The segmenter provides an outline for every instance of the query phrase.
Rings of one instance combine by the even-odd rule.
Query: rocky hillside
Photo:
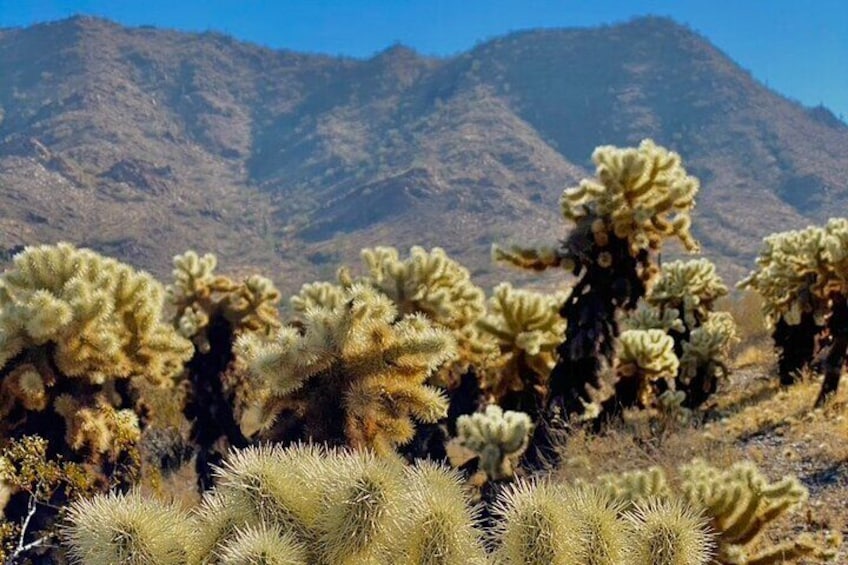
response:
[[[847,213],[848,205],[848,127],[823,108],[807,109],[769,90],[700,36],[666,19],[647,18],[612,27],[520,32],[486,43],[453,58],[430,59],[397,45],[366,61],[274,51],[212,33],[192,34],[145,28],[128,29],[104,20],[79,17],[54,23],[0,32],[0,259],[20,245],[67,240],[112,254],[169,279],[170,257],[188,248],[217,253],[224,272],[258,269],[274,278],[289,293],[308,280],[332,277],[339,262],[356,263],[359,248],[375,244],[442,246],[469,266],[484,285],[514,274],[489,263],[490,243],[550,241],[565,235],[556,204],[561,191],[589,172],[591,151],[598,144],[630,145],[647,136],[681,153],[689,170],[703,180],[694,229],[705,251],[732,281],[747,270],[764,235]]]

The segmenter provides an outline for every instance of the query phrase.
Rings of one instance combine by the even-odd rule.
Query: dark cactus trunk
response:
[[[564,415],[581,414],[585,411],[584,404],[592,401],[588,390],[600,387],[600,373],[604,366],[612,364],[615,348],[615,341],[620,332],[615,314],[620,310],[632,310],[645,294],[645,285],[639,273],[648,263],[648,251],[643,251],[635,258],[631,255],[628,240],[609,235],[608,244],[602,247],[596,245],[585,227],[579,227],[564,244],[563,256],[574,258],[578,263],[576,270],[580,277],[560,311],[567,322],[564,342],[557,348],[558,360],[551,374],[549,408],[559,407]],[[602,253],[608,254],[609,261],[599,262]]]
[[[789,325],[782,317],[778,322],[773,333],[773,340],[779,352],[778,371],[781,384],[787,386],[797,382],[800,370],[813,361],[816,344],[816,337],[823,329],[815,323],[812,313],[804,312],[798,325]]]
[[[837,392],[839,382],[848,348],[848,303],[845,296],[841,294],[835,294],[832,298],[833,307],[827,326],[832,341],[824,362],[824,379],[821,391],[816,403],[816,407],[822,406],[827,400]]]
[[[184,411],[186,418],[192,423],[191,438],[198,450],[195,467],[196,467],[198,486],[202,492],[213,487],[212,467],[222,463],[224,455],[216,446],[221,438],[225,438],[227,446],[239,448],[246,447],[249,442],[241,432],[233,412],[233,395],[225,393],[222,376],[234,359],[232,348],[234,338],[232,326],[221,316],[215,316],[209,321],[208,336],[210,348],[207,354],[197,351],[187,366],[190,377],[191,393]]]

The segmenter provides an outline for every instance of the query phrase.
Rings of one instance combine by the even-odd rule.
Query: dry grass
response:
[[[663,437],[654,434],[646,413],[629,412],[622,421],[597,436],[580,429],[571,434],[562,446],[563,463],[554,476],[560,480],[591,479],[605,473],[617,473],[656,465],[665,469],[671,478],[680,464],[699,456],[717,467],[725,467],[742,460],[752,460],[772,479],[795,474],[810,491],[810,499],[803,511],[783,518],[771,527],[760,542],[766,544],[793,538],[802,532],[828,530],[848,537],[848,394],[848,383],[844,383],[838,395],[822,409],[812,409],[821,385],[818,376],[810,375],[793,387],[784,390],[779,386],[770,364],[735,371],[706,412],[699,413],[695,424],[668,431]],[[836,563],[848,563],[848,550],[844,546]]]

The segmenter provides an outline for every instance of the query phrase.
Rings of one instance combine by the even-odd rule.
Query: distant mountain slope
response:
[[[113,254],[169,279],[170,257],[189,248],[218,253],[223,271],[258,269],[274,277],[287,293],[309,280],[332,277],[338,263],[358,264],[358,249],[375,244],[443,246],[472,269],[483,285],[515,274],[488,263],[492,241],[551,241],[564,235],[557,204],[560,191],[591,172],[589,157],[596,144],[634,145],[646,136],[681,153],[689,170],[702,180],[694,231],[724,274],[733,280],[748,269],[764,235],[848,213],[848,127],[823,108],[807,109],[768,90],[697,34],[664,18],[644,18],[622,25],[592,29],[526,31],[492,41],[451,59],[429,59],[397,45],[365,61],[269,50],[216,34],[191,34],[145,28],[129,29],[103,20],[81,17],[0,33],[0,248],[65,239]]]

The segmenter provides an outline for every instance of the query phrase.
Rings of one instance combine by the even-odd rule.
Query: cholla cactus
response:
[[[605,410],[614,412],[620,408],[634,406],[647,407],[653,405],[657,394],[658,381],[665,381],[665,386],[661,386],[660,391],[672,384],[680,363],[674,352],[674,340],[661,330],[625,330],[619,338],[619,348],[616,359],[615,372],[617,379],[614,396],[604,402]]]
[[[555,486],[546,482],[519,481],[507,487],[500,496],[494,508],[495,514],[498,518],[495,534],[500,543],[496,556],[498,562],[507,565],[573,565],[568,513],[561,499],[561,491]]]
[[[493,296],[488,300],[488,313],[477,322],[477,327],[496,342],[500,353],[495,361],[483,367],[481,372],[482,388],[492,396],[492,401],[505,408],[524,411],[534,415],[538,415],[547,395],[548,377],[555,363],[555,351],[565,327],[565,321],[559,314],[559,305],[565,297],[539,293],[527,290],[514,289],[509,283],[501,283],[494,288]]]
[[[284,327],[268,342],[247,335],[239,343],[240,356],[249,364],[258,386],[268,391],[263,405],[264,421],[271,425],[277,417],[294,417],[302,423],[305,435],[316,441],[344,442],[355,447],[370,447],[384,454],[410,440],[414,433],[413,419],[422,422],[434,422],[446,414],[446,399],[435,389],[424,384],[428,377],[454,355],[454,341],[447,331],[436,327],[422,315],[408,315],[399,319],[395,306],[387,297],[367,286],[356,284],[347,289],[344,304],[333,309],[313,308],[306,310],[303,333]],[[285,433],[278,429],[270,435]]]
[[[402,559],[397,561],[409,565],[436,565],[483,564],[488,562],[480,540],[480,533],[475,526],[480,509],[472,506],[468,492],[463,488],[461,475],[433,462],[420,461],[405,470],[405,491],[401,504],[406,510],[404,517],[398,526],[405,539]]]
[[[663,309],[648,305],[641,300],[636,309],[630,313],[622,321],[622,328],[625,330],[643,330],[658,329],[667,332],[673,331],[681,334],[685,332],[686,327],[679,316],[679,311],[673,308]]]
[[[713,540],[708,530],[708,525],[703,516],[678,499],[663,500],[649,499],[638,503],[626,516],[634,531],[630,557],[631,563],[650,563],[656,565],[706,565],[712,559]]]
[[[103,563],[179,563],[189,565],[213,563],[264,563],[305,564],[386,563],[440,565],[481,564],[487,562],[474,522],[476,517],[457,473],[435,464],[425,463],[409,468],[396,459],[379,457],[364,451],[330,450],[300,444],[289,448],[271,447],[251,448],[233,456],[219,472],[220,478],[214,490],[207,492],[201,507],[190,517],[152,499],[140,499],[137,494],[101,496],[73,507],[65,538],[72,559],[83,565]]]
[[[763,297],[767,323],[774,328],[774,339],[781,352],[780,372],[782,384],[791,384],[794,380],[794,373],[811,361],[815,351],[817,337],[826,326],[832,344],[825,360],[825,378],[817,405],[836,392],[848,344],[848,236],[848,218],[833,218],[823,228],[815,227],[775,234],[765,238],[763,248],[757,261],[758,268],[739,283],[738,287],[753,289]]]
[[[572,272],[579,280],[560,311],[568,322],[564,342],[558,350],[559,360],[551,375],[551,402],[562,405],[568,413],[581,413],[593,402],[591,390],[600,388],[600,373],[604,365],[612,364],[614,342],[619,332],[616,317],[617,310],[631,311],[645,292],[645,285],[658,271],[653,255],[660,250],[663,240],[675,236],[692,252],[698,247],[689,231],[691,211],[699,182],[685,172],[678,155],[645,139],[637,149],[623,149],[607,146],[597,148],[593,154],[597,178],[583,180],[578,187],[565,190],[561,200],[563,217],[576,226],[560,249],[535,251],[494,249],[494,258],[532,269],[560,266]]]
[[[460,376],[472,367],[479,367],[488,363],[496,353],[497,347],[488,336],[477,331],[474,325],[486,312],[484,291],[472,282],[467,268],[448,256],[443,249],[436,247],[428,251],[418,246],[411,247],[408,258],[402,259],[395,247],[382,246],[362,249],[361,256],[367,273],[354,280],[346,268],[339,271],[339,282],[345,288],[356,282],[367,285],[381,292],[396,304],[399,315],[412,314],[422,314],[439,326],[450,330],[457,344],[457,354],[451,362],[447,363],[431,378],[432,382],[451,388],[456,384]]]
[[[479,466],[492,481],[512,477],[515,463],[527,448],[529,436],[532,430],[532,423],[528,415],[522,412],[504,411],[497,405],[488,405],[484,413],[460,416],[457,423],[459,444],[478,454],[480,458]]]
[[[199,255],[192,250],[174,257],[174,284],[168,287],[169,300],[174,304],[177,313],[175,323],[181,334],[193,340],[201,353],[208,353],[211,347],[208,334],[210,325],[217,317],[221,317],[236,331],[249,331],[267,333],[280,326],[277,305],[280,299],[280,294],[269,279],[258,275],[252,275],[239,284],[227,277],[213,274],[218,259],[212,254]]]
[[[686,326],[690,331],[704,323],[718,298],[727,295],[728,291],[722,280],[715,272],[715,265],[706,259],[701,258],[687,261],[673,261],[663,265],[661,275],[652,286],[646,298],[647,303],[657,307],[663,312],[672,309],[676,309]]]
[[[340,285],[327,282],[312,282],[303,285],[298,293],[290,298],[290,303],[294,312],[300,316],[304,315],[308,309],[318,307],[332,309],[339,307],[343,304],[346,295],[344,287]]]
[[[664,265],[661,274],[645,298],[645,302],[624,320],[624,325],[632,329],[663,329],[674,339],[674,351],[680,360],[680,370],[675,380],[676,389],[686,394],[685,405],[690,409],[700,405],[717,390],[719,379],[727,375],[726,362],[732,346],[737,340],[735,324],[729,314],[712,312],[715,300],[727,294],[727,289],[716,273],[714,265],[705,259],[687,261],[675,261]]]
[[[281,325],[277,309],[280,294],[269,279],[255,274],[240,282],[214,273],[218,261],[213,254],[198,255],[194,250],[174,257],[174,283],[167,288],[169,297],[175,308],[174,324],[180,333],[194,342],[196,351],[188,367],[188,397],[183,411],[192,425],[191,440],[199,449],[195,462],[199,486],[203,489],[211,487],[211,467],[219,462],[228,446],[246,447],[248,441],[239,425],[244,418],[244,413],[257,402],[256,391],[248,382],[232,351],[237,335],[248,333],[266,336]]]
[[[795,540],[759,549],[757,542],[761,533],[775,520],[800,506],[807,499],[807,491],[796,478],[788,476],[771,484],[751,462],[738,463],[725,470],[714,468],[699,459],[680,467],[680,480],[671,485],[662,470],[656,467],[643,471],[599,477],[598,484],[613,497],[627,501],[631,510],[656,499],[670,501],[677,499],[691,508],[701,512],[708,523],[707,532],[714,538],[715,548],[713,561],[725,565],[741,565],[751,563],[779,563],[803,557],[827,560],[835,554],[838,540],[832,538],[820,541],[805,533]]]
[[[96,465],[115,460],[139,439],[139,422],[133,411],[138,384],[169,388],[191,354],[190,344],[160,319],[164,296],[163,287],[150,276],[88,250],[61,243],[55,246],[28,247],[14,258],[14,266],[0,276],[0,369],[4,376],[0,392],[0,440],[34,433],[48,440],[53,451],[77,460],[81,458]],[[20,410],[12,423],[11,413]],[[121,394],[119,388],[131,392]]]
[[[688,340],[682,344],[682,354],[680,358],[680,366],[679,383],[689,385],[698,378],[699,372],[703,372],[710,376],[713,382],[717,376],[724,376],[728,375],[728,369],[724,361],[728,358],[731,347],[739,340],[736,329],[736,325],[729,313],[723,312],[711,312],[701,326],[694,329],[691,333]],[[709,379],[701,379],[705,384]],[[690,391],[692,386],[686,386]]]
[[[187,517],[176,508],[142,496],[134,490],[130,495],[109,494],[78,501],[70,509],[68,519],[70,523],[65,532],[69,548],[69,556],[72,562],[82,565],[148,565],[154,563],[164,565],[183,565],[195,563],[188,543],[192,535]]]
[[[746,464],[721,472],[697,462],[683,468],[681,486],[672,490],[661,470],[612,479],[595,486],[574,487],[542,481],[517,481],[503,489],[492,508],[497,518],[486,545],[494,553],[486,555],[475,522],[477,517],[457,473],[430,462],[407,468],[396,458],[379,458],[372,453],[298,445],[287,448],[275,447],[252,448],[230,457],[214,490],[206,493],[201,508],[190,517],[169,506],[136,494],[102,496],[74,505],[65,537],[72,560],[83,565],[103,563],[181,563],[192,565],[211,563],[381,563],[451,565],[470,563],[601,565],[685,565],[771,563],[802,556],[823,559],[829,554],[825,548],[813,549],[807,537],[756,553],[749,550],[761,529],[801,500],[796,482],[789,479],[771,485]],[[627,485],[626,491],[609,489],[609,484]]]

